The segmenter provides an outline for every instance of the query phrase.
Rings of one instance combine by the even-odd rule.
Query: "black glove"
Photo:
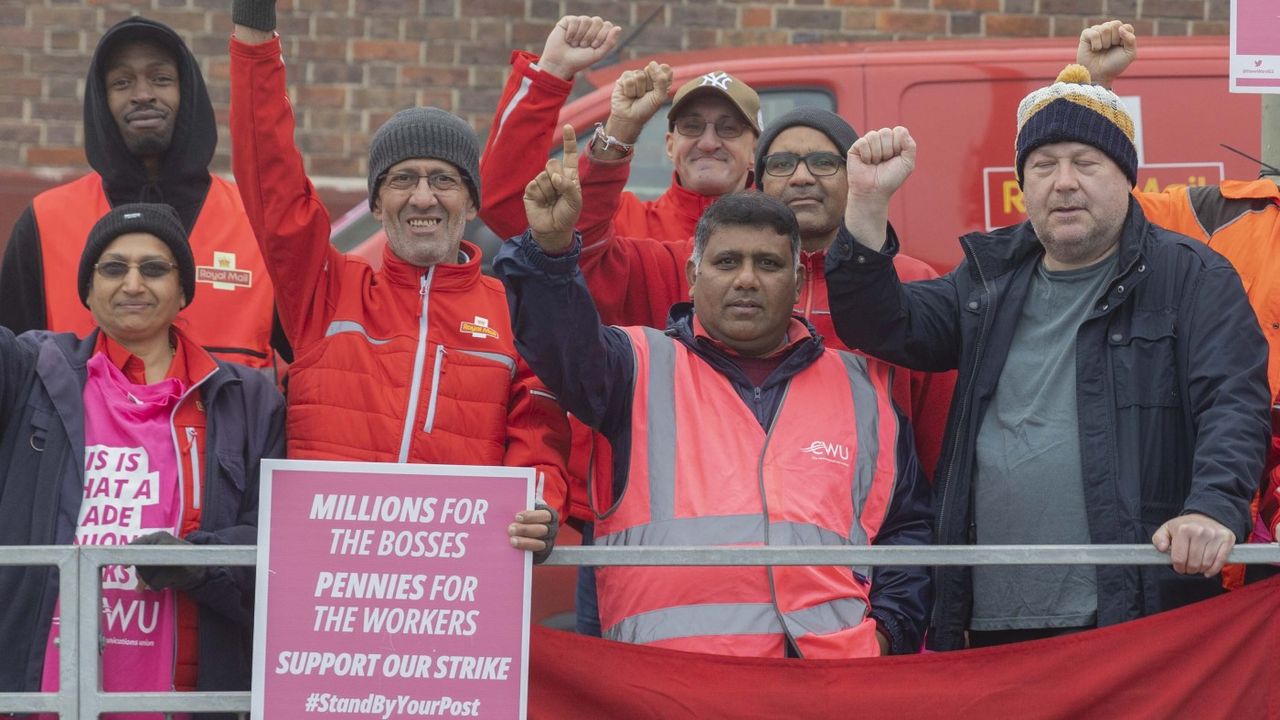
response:
[[[157,590],[170,589],[187,590],[197,586],[204,581],[208,571],[207,566],[139,566],[135,568],[143,581],[150,589]],[[181,545],[188,546],[192,544],[166,531],[158,531],[134,539],[130,544],[135,545]]]
[[[533,563],[538,564],[544,562],[551,553],[554,547],[554,543],[558,532],[559,522],[558,513],[551,507],[542,503],[535,503],[535,510],[547,510],[551,513],[552,519],[547,525],[548,529],[548,535],[543,539],[546,544],[545,549],[533,553]]]
[[[236,24],[267,32],[273,31],[276,27],[276,0],[233,0],[232,7],[232,20]]]

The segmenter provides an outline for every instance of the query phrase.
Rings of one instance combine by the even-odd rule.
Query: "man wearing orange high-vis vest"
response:
[[[273,290],[236,186],[208,172],[217,142],[216,117],[196,59],[176,32],[161,23],[132,16],[108,29],[96,48],[87,73],[84,105],[86,157],[95,171],[37,195],[14,226],[0,270],[0,323],[17,333],[37,329],[86,335],[98,326],[80,301],[76,270],[90,228],[116,205],[146,201],[174,207],[189,237],[196,267],[195,281],[202,291],[173,321],[187,336],[218,358],[258,368],[273,367]],[[288,356],[282,334],[275,343]]]
[[[819,335],[792,310],[803,277],[798,226],[790,210],[774,198],[756,192],[729,194],[710,207],[697,225],[694,253],[687,266],[693,303],[673,306],[667,329],[603,327],[577,266],[580,243],[573,230],[581,204],[571,132],[566,130],[565,165],[554,159],[525,192],[530,231],[504,245],[493,266],[506,283],[518,347],[538,376],[555,391],[563,406],[609,439],[614,449],[614,487],[591,487],[589,499],[597,515],[596,544],[612,546],[838,546],[926,544],[930,534],[928,490],[915,457],[911,432],[889,397],[890,367],[880,362],[825,348]],[[756,657],[846,658],[918,651],[930,602],[929,576],[925,568],[845,567],[608,567],[597,569],[603,637],[679,650]]]

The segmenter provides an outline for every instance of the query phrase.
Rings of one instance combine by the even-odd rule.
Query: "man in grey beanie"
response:
[[[338,252],[329,242],[330,219],[304,172],[302,157],[293,142],[294,121],[287,95],[280,40],[275,31],[275,0],[235,0],[231,9],[236,31],[230,42],[233,167],[248,214],[276,288],[280,318],[297,356],[289,374],[288,457],[293,458],[535,467],[544,483],[546,504],[519,514],[509,529],[512,546],[546,557],[567,498],[563,464],[569,436],[564,413],[516,352],[503,286],[480,272],[480,250],[461,236],[480,204],[479,140],[464,120],[434,107],[402,109],[374,133],[369,150],[369,204],[389,237],[380,269]]]
[[[836,113],[818,107],[800,106],[768,123],[760,139],[754,164],[756,188],[783,201],[796,214],[802,241],[802,259],[810,287],[803,304],[805,315],[829,343],[839,347],[826,302],[825,256],[843,222],[848,192],[844,154],[859,137],[853,127]],[[930,477],[941,450],[942,437],[954,384],[954,373],[928,373],[899,369],[895,376],[894,397],[910,420],[925,477]],[[899,252],[893,261],[903,279],[921,280],[938,277],[926,263]]]

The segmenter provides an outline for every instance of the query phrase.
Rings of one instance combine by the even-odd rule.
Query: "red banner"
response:
[[[980,650],[846,661],[728,658],[626,645],[535,627],[530,648],[529,719],[598,718],[888,718],[1280,718],[1280,578],[1248,586],[1216,599],[1117,626],[1065,637]]]

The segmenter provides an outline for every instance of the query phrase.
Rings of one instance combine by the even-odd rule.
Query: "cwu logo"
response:
[[[800,452],[808,454],[815,460],[829,462],[847,467],[850,463],[851,452],[849,446],[836,443],[830,443],[819,440],[815,440],[808,446],[800,449]]]

